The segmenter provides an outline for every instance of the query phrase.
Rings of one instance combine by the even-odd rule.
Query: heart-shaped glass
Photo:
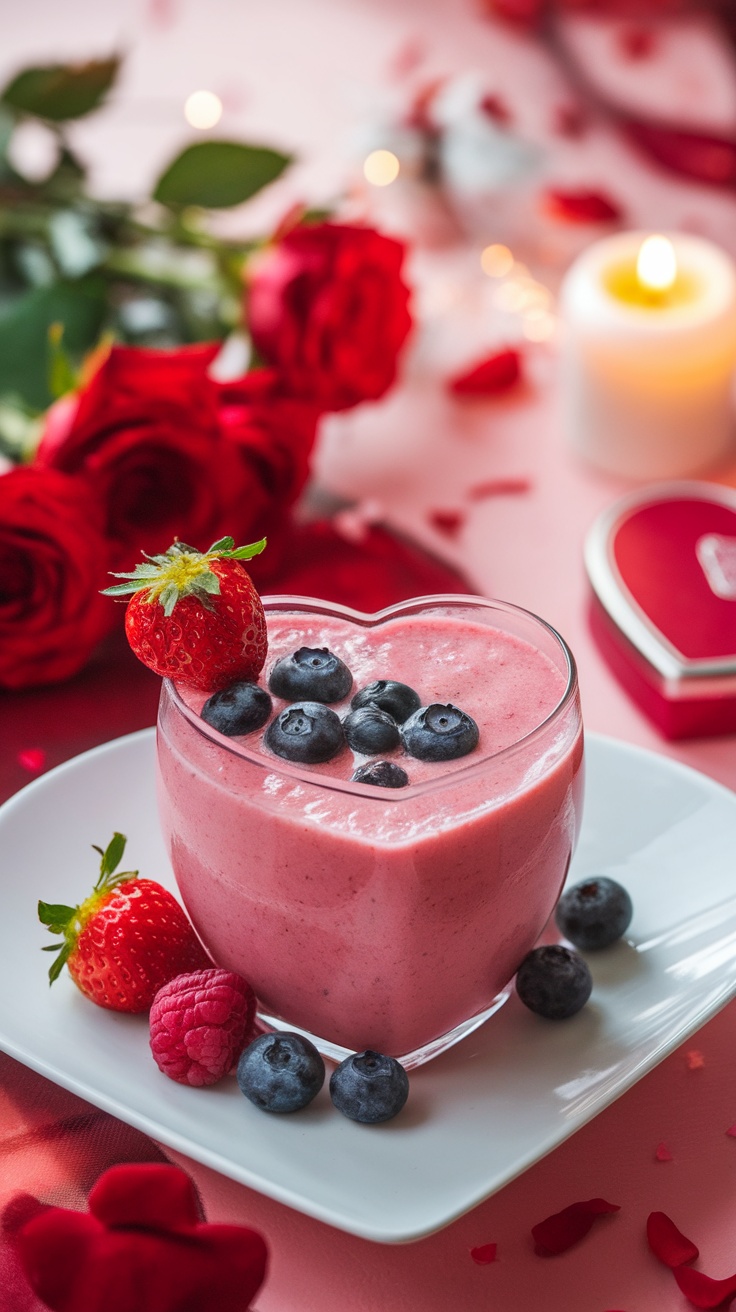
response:
[[[163,828],[183,902],[214,961],[247,977],[258,996],[263,1023],[303,1030],[328,1057],[369,1048],[399,1057],[408,1068],[427,1060],[470,1032],[503,1003],[517,966],[539,936],[559,896],[579,827],[582,786],[583,735],[575,663],[561,636],[536,616],[508,604],[464,595],[417,598],[370,616],[309,598],[265,597],[270,652],[262,678],[265,687],[274,661],[302,647],[328,647],[348,665],[355,681],[349,695],[331,708],[343,718],[356,691],[377,680],[395,680],[414,687],[423,704],[455,705],[478,722],[480,741],[467,755],[439,762],[418,760],[400,745],[386,756],[404,768],[410,782],[396,789],[352,781],[354,769],[366,761],[345,746],[332,761],[310,767],[282,759],[263,743],[267,727],[239,738],[224,737],[199,716],[204,696],[164,683],[158,727],[159,803]],[[286,704],[274,697],[274,715]]]

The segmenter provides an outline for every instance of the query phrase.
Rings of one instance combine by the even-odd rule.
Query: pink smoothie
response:
[[[422,1047],[490,1006],[541,932],[560,891],[575,840],[582,778],[582,730],[574,678],[562,656],[562,645],[539,623],[539,646],[522,634],[524,623],[487,603],[466,602],[387,619],[371,627],[334,614],[268,612],[269,652],[263,682],[275,660],[301,646],[329,646],[349,665],[357,688],[382,677],[396,679],[415,687],[424,704],[449,701],[473,716],[480,728],[479,746],[466,757],[439,765],[419,762],[399,750],[388,755],[406,768],[411,785],[393,791],[349,782],[358,758],[347,747],[332,761],[314,768],[287,763],[263,746],[263,730],[237,740],[221,737],[197,716],[205,696],[164,688],[158,738],[161,819],[183,901],[213,960],[248,977],[265,1010],[336,1044],[403,1055]]]

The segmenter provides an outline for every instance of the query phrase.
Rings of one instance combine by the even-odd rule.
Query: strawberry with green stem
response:
[[[63,935],[62,940],[41,950],[57,953],[48,974],[52,985],[66,964],[74,981],[83,994],[102,1007],[129,1013],[147,1012],[158,989],[178,975],[212,966],[211,962],[179,903],[160,883],[138,878],[138,871],[117,871],[126,846],[126,836],[116,832],[105,850],[93,845],[100,856],[100,874],[89,897],[76,907],[38,902],[39,919],[54,935]]]
[[[260,598],[242,562],[258,554],[266,547],[265,539],[247,546],[236,547],[233,537],[223,537],[203,553],[177,540],[165,553],[147,558],[132,571],[113,575],[126,581],[103,590],[106,596],[132,595],[126,611],[125,629],[130,646],[141,661],[159,675],[204,691],[217,690],[237,680],[256,680],[264,664],[267,650],[266,622]]]

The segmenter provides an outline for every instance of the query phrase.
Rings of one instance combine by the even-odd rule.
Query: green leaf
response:
[[[261,553],[265,548],[267,544],[267,539],[263,538],[259,542],[240,547],[232,551],[221,552],[222,558],[241,560],[247,560]]]
[[[70,356],[80,356],[93,348],[99,337],[105,314],[105,287],[103,281],[93,277],[73,282],[60,282],[28,291],[0,315],[0,395],[14,394],[19,396],[25,404],[38,411],[45,409],[54,398],[48,383],[48,332],[53,323],[63,323],[65,347]]]
[[[98,107],[115,81],[121,62],[117,56],[107,60],[97,60],[82,64],[37,66],[25,69],[8,84],[0,95],[0,100],[12,108],[37,117],[56,122],[82,117]]]
[[[60,975],[73,949],[73,943],[67,942],[60,946],[59,955],[52,964],[48,973],[50,985],[60,976]]]
[[[100,591],[102,596],[117,596],[130,595],[140,590],[137,584],[131,583],[126,584],[113,585]]]
[[[101,865],[101,874],[106,875],[112,874],[116,869],[119,864],[125,849],[127,837],[118,832],[114,832],[113,837],[107,847],[103,855]]]
[[[49,377],[49,388],[55,399],[60,397],[73,390],[77,385],[77,375],[62,344],[63,334],[63,325],[57,323],[50,326],[48,335],[50,352]]]
[[[242,203],[279,177],[293,158],[268,148],[210,139],[190,145],[171,163],[159,179],[154,191],[154,199],[171,206],[201,206],[209,208],[225,208]]]
[[[61,904],[47,904],[42,901],[38,901],[38,916],[40,921],[49,928],[50,932],[59,934],[64,932],[69,922],[76,915],[76,908]]]
[[[211,554],[222,551],[231,551],[235,546],[235,540],[231,537],[223,537],[209,547],[207,554]]]

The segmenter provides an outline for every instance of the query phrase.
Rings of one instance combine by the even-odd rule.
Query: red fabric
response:
[[[264,359],[279,370],[285,391],[333,412],[383,396],[396,378],[398,354],[410,331],[409,290],[402,277],[404,245],[369,228],[327,223],[296,227],[254,259],[249,273],[246,317],[255,347]]]
[[[265,1242],[257,1232],[235,1225],[210,1225],[202,1220],[196,1191],[187,1176],[175,1166],[154,1164],[124,1165],[113,1167],[101,1176],[90,1193],[88,1214],[56,1207],[33,1210],[32,1201],[11,1204],[4,1214],[9,1235],[31,1288],[53,1312],[160,1312],[245,1312],[265,1277],[267,1254]]]

